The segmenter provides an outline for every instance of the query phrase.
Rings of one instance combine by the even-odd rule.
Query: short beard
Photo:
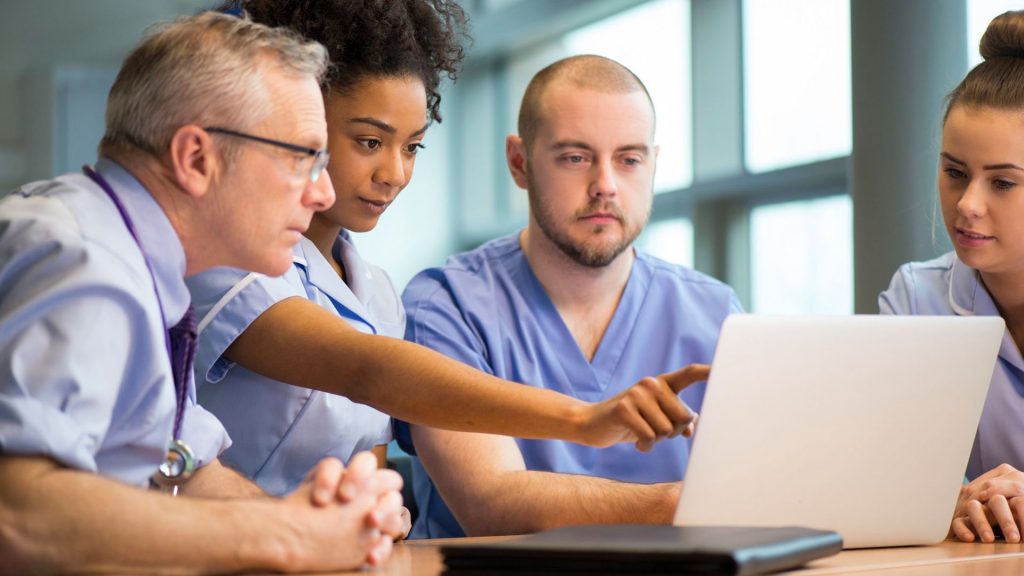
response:
[[[532,175],[528,174],[528,194],[531,212],[540,229],[550,241],[554,244],[569,258],[582,266],[590,268],[602,268],[608,266],[623,252],[631,246],[644,227],[650,215],[650,208],[640,223],[633,224],[627,219],[616,204],[607,204],[600,200],[594,199],[584,209],[573,215],[574,220],[579,215],[599,210],[606,210],[615,214],[622,226],[623,236],[619,242],[609,245],[605,244],[574,241],[543,203]],[[593,230],[593,234],[600,234],[606,228],[598,224]]]

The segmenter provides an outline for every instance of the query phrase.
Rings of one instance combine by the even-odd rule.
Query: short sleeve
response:
[[[194,397],[185,411],[182,424],[182,439],[193,451],[198,466],[205,466],[214,460],[231,445],[230,437],[221,422],[212,414],[196,403]]]
[[[197,386],[221,381],[235,364],[222,356],[238,337],[257,318],[276,303],[288,298],[306,296],[295,267],[291,267],[282,277],[272,277],[230,268],[215,268],[189,278],[187,282],[199,320],[197,325],[199,339],[195,365]]]
[[[154,344],[147,335],[145,313],[132,295],[135,279],[126,276],[126,267],[113,255],[85,245],[79,240],[74,220],[56,201],[39,198],[17,198],[18,206],[5,205],[7,215],[14,213],[15,217],[0,221],[0,452],[7,454],[44,455],[72,468],[97,472],[97,457],[119,403],[120,385],[133,370],[134,357],[147,355]]]
[[[445,284],[433,276],[441,271],[428,270],[414,277],[407,286],[402,297],[407,314],[405,336],[406,340],[425,346],[488,374],[493,374],[493,370],[483,352],[484,347],[481,339],[463,319],[461,314]],[[396,419],[392,421],[394,437],[400,447],[409,454],[416,454],[412,439],[410,425],[406,422]]]
[[[484,345],[482,339],[463,318],[462,312],[456,304],[445,283],[430,276],[428,271],[414,278],[403,293],[403,301],[407,311],[406,340],[420,344],[486,373],[493,374],[493,370],[484,352]]]

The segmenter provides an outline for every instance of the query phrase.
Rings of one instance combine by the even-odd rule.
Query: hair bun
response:
[[[1024,10],[1020,11],[1008,11],[996,17],[988,26],[980,42],[980,54],[986,60],[997,58],[1024,58]]]

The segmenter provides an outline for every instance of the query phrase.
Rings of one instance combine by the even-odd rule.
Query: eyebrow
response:
[[[395,127],[387,123],[372,117],[360,117],[350,119],[349,123],[367,124],[377,128],[390,134],[394,134],[398,131]],[[428,129],[428,125],[426,124],[419,129],[411,134],[410,137],[413,137],[421,135]]]
[[[983,170],[999,170],[1010,169],[1024,171],[1022,167],[1012,163],[1001,163],[997,164],[987,165],[983,166]],[[940,156],[952,162],[965,167],[967,163],[945,152],[941,152]]]
[[[560,150],[570,148],[578,148],[593,152],[593,147],[586,143],[581,141],[565,140],[567,141],[556,141],[551,147],[552,150]],[[616,153],[632,151],[640,152],[646,155],[650,152],[650,147],[645,144],[631,144],[617,148]]]

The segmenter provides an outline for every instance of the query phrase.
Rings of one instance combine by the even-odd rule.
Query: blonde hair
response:
[[[298,75],[309,75],[319,83],[323,78],[327,65],[327,53],[324,47],[283,28],[275,29],[245,19],[219,13],[208,12],[176,20],[156,28],[126,59],[111,90],[107,104],[105,134],[100,144],[100,153],[143,151],[158,156],[167,150],[175,132],[184,125],[195,124],[200,126],[219,125],[241,130],[260,122],[271,112],[262,77],[269,64]]]

